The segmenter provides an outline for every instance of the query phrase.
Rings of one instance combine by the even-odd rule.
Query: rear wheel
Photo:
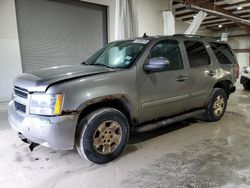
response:
[[[227,95],[225,90],[220,88],[214,88],[211,94],[209,102],[206,108],[206,110],[205,115],[207,120],[212,122],[220,120],[223,116],[225,112],[227,105]]]
[[[79,125],[79,127],[76,139],[76,147],[80,155],[84,157],[90,161],[98,164],[102,164],[107,163],[113,160],[119,156],[125,147],[129,137],[129,125],[125,115],[119,111],[115,109],[111,108],[104,108],[96,111],[83,118]]]

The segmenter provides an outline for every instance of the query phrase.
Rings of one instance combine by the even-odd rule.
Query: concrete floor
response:
[[[127,147],[122,156],[113,162],[102,166],[89,163],[88,161],[81,159],[75,151],[61,152],[42,147],[38,147],[31,153],[26,144],[22,143],[17,137],[15,133],[9,126],[7,119],[6,104],[1,104],[0,110],[0,188],[15,187],[21,188],[36,187],[89,187],[115,188],[122,187],[171,187],[187,188],[194,187],[223,187],[227,188],[242,187],[250,187],[250,92],[244,91],[240,85],[237,92],[231,96],[226,114],[221,121],[213,123],[209,123],[192,119],[172,125],[162,129],[142,134],[133,134]]]

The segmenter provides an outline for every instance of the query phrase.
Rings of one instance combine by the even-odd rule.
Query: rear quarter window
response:
[[[198,41],[185,41],[184,43],[187,53],[189,61],[190,66],[191,68],[195,67],[206,66],[210,64],[210,58],[207,52],[206,48],[202,42]]]
[[[212,42],[209,43],[216,57],[220,64],[236,64],[237,62],[233,53],[230,48],[227,44]]]

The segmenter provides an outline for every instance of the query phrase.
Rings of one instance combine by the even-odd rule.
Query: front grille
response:
[[[28,103],[28,90],[26,89],[21,88],[16,86],[14,86],[14,103],[15,109],[24,113],[26,113],[26,106]]]
[[[20,111],[26,113],[26,106],[22,104],[15,101],[14,100],[15,109]]]
[[[28,95],[28,91],[25,89],[15,86],[14,89],[14,91],[15,95],[16,95],[23,98],[27,99]]]

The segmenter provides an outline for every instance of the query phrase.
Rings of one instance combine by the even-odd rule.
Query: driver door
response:
[[[154,45],[151,49],[148,58],[144,64],[149,63],[150,59],[161,58],[165,58],[169,63],[168,68],[163,71],[161,71],[150,73],[146,73],[143,66],[139,69],[137,82],[138,86],[140,106],[140,118],[141,122],[152,120],[159,118],[166,117],[184,112],[186,109],[189,96],[188,87],[188,72],[184,66],[180,48],[178,40],[162,40]],[[152,60],[151,63],[155,63]]]

